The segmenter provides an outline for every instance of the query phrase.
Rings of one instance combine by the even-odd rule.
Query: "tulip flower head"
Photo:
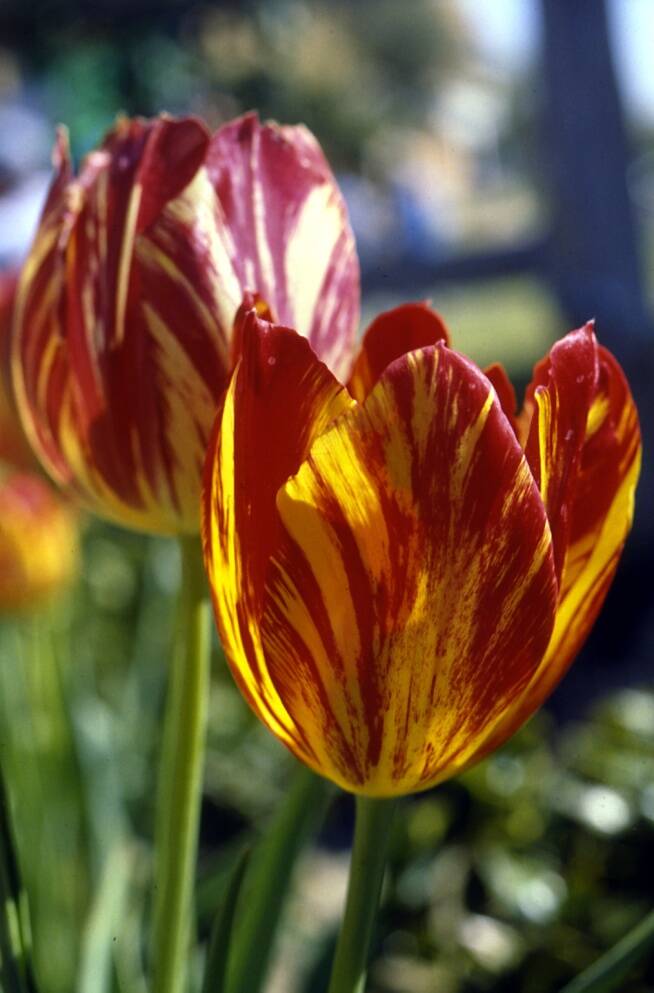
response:
[[[71,168],[65,132],[60,131],[54,153],[55,175],[32,249],[23,271],[18,295],[13,363],[17,399],[31,443],[49,473],[95,512],[137,529],[161,533],[192,533],[198,529],[201,471],[207,439],[233,364],[232,325],[245,290],[259,293],[276,319],[293,325],[310,340],[317,353],[337,374],[347,368],[358,317],[358,264],[344,203],[318,144],[305,128],[261,124],[253,114],[224,125],[212,138],[197,119],[120,120],[98,150],[88,155],[76,177]]]
[[[348,791],[390,797],[426,788],[451,776],[502,743],[540,705],[573,660],[600,609],[631,522],[640,455],[640,435],[633,401],[621,370],[588,325],[560,340],[535,370],[522,415],[516,419],[513,389],[500,366],[484,372],[449,347],[446,327],[425,304],[413,304],[382,315],[369,327],[346,389],[298,334],[249,312],[243,330],[243,350],[209,446],[204,481],[203,540],[218,627],[234,676],[256,714],[299,759]]]

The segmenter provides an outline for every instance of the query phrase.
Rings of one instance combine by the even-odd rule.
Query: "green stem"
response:
[[[654,911],[652,911],[614,946],[587,969],[564,987],[561,993],[606,993],[617,988],[627,972],[643,958],[654,944]]]
[[[397,801],[359,796],[356,801],[356,816],[354,841],[345,911],[336,950],[328,993],[363,993],[365,982],[369,948],[377,912],[386,861],[392,822]]]
[[[182,579],[172,666],[164,724],[156,830],[153,953],[153,993],[182,993],[186,985],[186,970],[191,934],[192,908],[205,745],[210,667],[209,611],[207,587],[198,539],[181,538]]]

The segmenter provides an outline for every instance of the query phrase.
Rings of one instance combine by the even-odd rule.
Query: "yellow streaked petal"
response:
[[[228,389],[207,454],[203,509],[203,538],[206,565],[213,592],[216,617],[225,650],[238,683],[256,713],[273,732],[306,761],[315,762],[315,757],[287,713],[285,705],[270,677],[261,642],[260,621],[267,564],[277,533],[275,495],[282,482],[296,470],[314,438],[336,417],[354,402],[314,354],[305,340],[288,329],[268,325],[251,311],[244,321],[242,357]]]
[[[544,511],[525,458],[487,380],[468,361],[444,348],[418,350],[393,364],[363,404],[341,415],[314,443],[299,472],[280,489],[277,502],[283,529],[266,577],[267,597],[261,626],[263,649],[271,676],[289,715],[312,749],[315,768],[344,787],[375,795],[411,792],[451,775],[528,681],[543,653],[552,630],[556,592],[549,530]]]

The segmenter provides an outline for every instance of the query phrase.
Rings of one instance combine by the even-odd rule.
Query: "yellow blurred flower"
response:
[[[78,571],[78,538],[77,519],[74,512],[45,481],[35,474],[11,472],[0,479],[0,611],[4,613],[36,608],[71,583]]]

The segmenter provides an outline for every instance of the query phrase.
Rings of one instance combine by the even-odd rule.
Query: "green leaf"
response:
[[[626,974],[641,960],[654,945],[654,911],[652,911],[635,927],[592,965],[563,988],[560,993],[607,993],[618,988]]]
[[[2,774],[0,769],[0,988],[7,993],[36,993],[37,989],[32,967],[29,920],[26,895],[22,885],[15,849],[10,819],[10,811]]]
[[[234,924],[238,899],[250,856],[250,851],[247,847],[239,855],[230,875],[222,903],[216,915],[209,943],[202,993],[224,993],[226,986],[228,956]]]
[[[301,848],[323,818],[332,794],[332,786],[304,767],[299,768],[289,793],[265,836],[253,852],[241,892],[229,958],[227,993],[259,993],[265,978],[272,948],[281,916],[280,910],[290,883],[293,867]]]

